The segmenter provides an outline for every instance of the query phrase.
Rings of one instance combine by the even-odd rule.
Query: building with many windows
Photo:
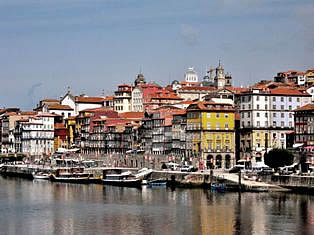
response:
[[[197,102],[190,105],[187,109],[187,124],[186,128],[187,148],[191,157],[199,157],[200,161],[200,169],[207,168],[231,168],[235,163],[235,129],[234,125],[235,115],[235,111],[233,105],[229,104],[224,104],[212,102]]]
[[[287,148],[287,135],[293,130],[294,126],[293,110],[298,109],[298,108],[311,102],[311,96],[305,91],[292,88],[287,88],[277,87],[272,89],[253,88],[246,92],[243,92],[240,96],[240,126],[241,130],[240,137],[241,138],[240,142],[241,158],[254,161],[262,161],[265,152],[273,148]]]

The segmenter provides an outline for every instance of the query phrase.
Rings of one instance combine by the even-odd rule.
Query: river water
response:
[[[52,183],[48,181],[34,181],[15,178],[4,178],[0,176],[0,234],[159,234],[294,234],[314,234],[314,196],[300,195],[281,193],[221,193],[198,189],[178,189],[172,190],[165,188],[147,188],[139,189],[97,185],[93,184],[87,185],[56,183]]]

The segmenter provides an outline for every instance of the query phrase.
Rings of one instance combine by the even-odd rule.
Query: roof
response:
[[[37,114],[36,117],[60,117],[60,115],[48,113],[39,113],[41,114]]]
[[[55,104],[49,104],[48,107],[48,109],[53,110],[51,109],[56,110],[73,110],[73,108],[71,108],[71,107],[67,105]]]
[[[143,119],[144,117],[144,112],[123,112],[125,113],[120,113],[119,116],[120,118],[131,119]]]
[[[104,98],[100,97],[90,97],[76,96],[75,99],[76,102],[79,103],[102,103],[104,102]]]
[[[114,98],[114,96],[106,96],[104,99],[104,101],[112,101]]]
[[[219,110],[226,111],[234,111],[234,109],[233,105],[226,103],[227,104],[217,103],[211,101],[205,102],[207,101],[201,101],[190,105],[187,109],[187,111],[199,110],[208,111],[221,111]]]
[[[90,108],[79,111],[82,112],[112,112],[116,113],[117,112],[111,109],[113,108],[105,107],[100,107],[96,108]]]
[[[309,96],[311,95],[306,92],[303,92],[297,89],[293,89],[287,88],[277,87],[279,88],[270,89],[269,92],[270,94],[279,95],[284,95],[301,96]]]
[[[305,105],[301,107],[294,110],[295,111],[314,111],[314,104],[308,104],[306,105]]]

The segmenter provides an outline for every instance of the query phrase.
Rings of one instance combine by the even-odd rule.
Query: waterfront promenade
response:
[[[239,182],[239,174],[234,174],[228,173],[220,170],[191,172],[186,172],[166,170],[153,170],[151,175],[151,179],[163,179],[169,181],[173,186],[180,187],[192,188],[199,187],[209,187],[213,183],[221,183],[225,185],[227,189],[234,191],[287,191],[288,189],[281,186],[285,186],[274,183],[254,181],[252,180],[248,180],[242,177]],[[50,173],[57,169],[63,167],[49,166],[51,165],[21,164],[15,165],[4,165],[2,168],[3,174],[11,176],[26,178],[32,178],[32,173],[37,171],[41,171]],[[104,170],[116,169],[129,170],[136,172],[139,168],[129,168],[121,167],[117,168],[109,167],[95,167],[93,168],[86,168],[85,171],[92,174],[97,175],[101,175]]]

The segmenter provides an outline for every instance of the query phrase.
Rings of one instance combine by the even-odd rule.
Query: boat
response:
[[[50,176],[50,180],[54,182],[74,183],[89,183],[90,178],[90,174],[88,173],[84,173],[84,168],[70,168],[66,169],[57,169],[56,172],[51,174]]]
[[[32,175],[33,175],[33,179],[48,180],[50,179],[50,175],[49,173],[41,172],[33,172]]]
[[[167,180],[163,179],[154,179],[156,180],[152,180],[148,182],[148,186],[151,187],[166,187],[167,185]]]
[[[135,176],[129,171],[126,171],[126,172],[114,174],[105,174],[105,172],[104,172],[102,181],[103,183],[103,184],[116,186],[127,187],[141,187],[142,181],[142,179]]]
[[[225,192],[226,189],[224,184],[220,183],[212,183],[211,185],[211,189],[212,191],[221,192]]]

